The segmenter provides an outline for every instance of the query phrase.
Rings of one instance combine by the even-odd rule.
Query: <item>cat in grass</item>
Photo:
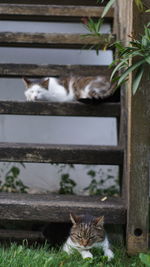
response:
[[[70,214],[70,218],[73,224],[72,229],[71,227],[70,235],[65,243],[63,247],[63,250],[69,254],[73,253],[73,249],[79,250],[78,251],[84,259],[87,258],[93,258],[93,256],[89,249],[94,248],[92,247],[102,248],[104,252],[104,256],[107,256],[109,261],[115,256],[110,248],[110,245],[106,234],[104,228],[104,216],[96,217],[94,217],[90,215],[82,215],[78,216],[76,215]]]
[[[100,76],[94,77],[76,77],[70,76],[72,77],[53,78],[51,77],[43,79],[37,80],[31,80],[26,78],[22,78],[25,84],[26,90],[25,89],[25,94],[27,101],[41,101],[62,102],[66,102],[83,99],[97,99],[104,98],[108,95],[112,88],[111,87],[110,82],[108,82],[105,78]]]

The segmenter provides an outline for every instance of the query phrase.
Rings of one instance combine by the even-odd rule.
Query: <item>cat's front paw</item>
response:
[[[82,251],[81,254],[83,259],[89,258],[93,258],[93,256],[90,251]]]
[[[105,256],[107,256],[108,260],[109,261],[110,261],[114,258],[114,254],[109,248],[106,252],[105,250]]]

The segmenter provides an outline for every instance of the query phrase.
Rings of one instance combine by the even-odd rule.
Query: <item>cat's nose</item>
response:
[[[87,240],[83,240],[83,246],[86,247],[88,243],[88,241]]]

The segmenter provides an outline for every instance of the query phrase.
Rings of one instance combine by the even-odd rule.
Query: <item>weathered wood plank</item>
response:
[[[128,179],[129,187],[128,211],[127,234],[127,238],[128,252],[133,254],[147,251],[148,249],[149,218],[149,189],[150,151],[150,85],[149,72],[150,74],[150,65],[146,64],[143,79],[138,91],[134,96],[129,96],[130,100],[128,101],[133,105],[128,107],[129,111],[129,123],[128,140],[129,144],[128,151],[128,155],[129,181]],[[134,5],[134,13],[133,15],[134,19],[132,32],[134,32],[138,37],[140,32],[142,34],[145,25],[149,22],[149,15],[145,15],[140,13]],[[148,7],[149,1],[143,0],[143,4]]]
[[[120,103],[100,103],[95,105],[79,103],[80,102],[60,103],[36,102],[25,102],[19,101],[21,102],[4,101],[0,101],[0,114],[4,114],[23,115],[40,115],[61,116],[84,116],[93,117],[91,116],[98,117],[119,117],[120,113]]]
[[[128,120],[128,131],[127,140],[128,144],[127,149],[127,174],[126,176],[127,182],[127,249],[129,254],[135,254],[141,252],[147,251],[148,247],[149,219],[149,179],[150,133],[150,93],[149,89],[150,85],[149,75],[150,71],[150,66],[146,64],[143,79],[141,84],[138,89],[137,93],[133,97],[132,93],[132,79],[134,79],[134,74],[130,75],[127,85],[127,89],[128,104],[127,108]],[[125,1],[119,0],[120,9],[122,12],[120,16],[126,24],[126,28],[122,23],[122,38],[124,33],[126,33],[126,39],[128,42],[128,36],[134,32],[134,34],[137,38],[141,38],[140,35],[144,32],[144,27],[149,21],[149,14],[144,12],[139,12],[139,11],[133,1],[127,0]],[[143,0],[144,7],[149,5],[149,0]],[[127,13],[123,11],[127,9]]]
[[[44,236],[43,236],[42,232],[37,231],[21,230],[8,230],[0,229],[0,241],[4,241],[8,240],[12,242],[15,241],[24,240],[26,239],[30,241],[36,241],[40,242],[45,240]]]
[[[76,65],[47,65],[41,64],[43,65],[33,64],[16,64],[10,63],[6,64],[1,63],[0,66],[0,76],[5,77],[33,77],[40,77],[61,76],[75,75],[86,76],[93,76],[100,75],[105,77],[109,79],[110,78],[111,70],[107,67],[109,66],[96,66]]]
[[[118,141],[120,146],[124,147],[124,158],[123,167],[122,165],[119,170],[120,172],[120,176],[119,174],[120,180],[120,186],[121,194],[124,199],[127,199],[127,148],[127,140],[128,114],[127,110],[128,98],[127,96],[128,92],[126,84],[121,85],[120,96],[120,104],[121,108],[120,113],[120,119],[118,133]],[[129,35],[128,29],[129,23],[131,27],[130,21],[126,18],[126,17],[124,13],[125,10],[127,10],[125,6],[127,2],[124,3],[120,1],[121,2],[116,1],[114,13],[115,13],[114,20],[114,31],[116,35],[118,40],[123,41],[124,45],[128,45]],[[130,13],[128,13],[129,18],[130,17]],[[124,25],[128,25],[125,28]],[[120,5],[122,5],[121,9]]]
[[[81,0],[83,1],[79,0],[13,0],[13,3],[20,4],[36,4],[34,5],[38,4],[53,5],[81,5],[86,6],[84,5],[89,6],[100,6],[98,5],[104,6],[108,1],[109,0],[105,0],[102,2],[98,3],[98,1],[96,0]],[[7,3],[12,4],[12,0],[0,0],[0,3]]]
[[[1,32],[0,35],[0,46],[30,47],[51,48],[73,48],[77,49],[82,48],[87,49],[92,46],[98,43],[100,48],[106,47],[104,46],[108,44],[112,44],[115,40],[115,36],[114,35],[106,34],[102,34],[98,37],[88,36],[81,34],[69,34],[65,33],[61,34],[55,33],[24,33],[18,32],[14,33],[10,32]]]
[[[66,222],[70,221],[69,215],[71,211],[76,214],[83,214],[88,213],[97,216],[101,215],[105,215],[105,222],[111,224],[124,224],[126,220],[126,209],[123,201],[119,198],[110,198],[105,201],[101,201],[100,196],[95,197],[63,195],[48,194],[40,195],[35,195],[12,193],[0,193],[0,220],[12,220],[31,221],[54,222]]]
[[[120,147],[114,146],[106,146],[84,145],[60,145],[40,144],[18,143],[14,143],[0,142],[0,161],[14,161],[21,162],[19,161],[30,162],[34,162],[43,163],[41,162],[50,163],[61,163],[84,164],[108,164],[117,165],[122,164],[123,156],[123,151]]]
[[[95,17],[99,18],[101,15],[104,9],[103,7],[99,7],[91,6],[92,7],[84,6],[71,6],[41,5],[35,5],[29,4],[31,5],[23,4],[0,4],[0,18],[8,20],[8,19],[13,20],[19,19],[26,20],[41,20],[39,21],[46,20],[50,21],[57,20],[61,21],[68,20],[75,20],[81,21],[82,16],[83,17]],[[111,8],[107,13],[105,18],[113,18],[113,8]]]

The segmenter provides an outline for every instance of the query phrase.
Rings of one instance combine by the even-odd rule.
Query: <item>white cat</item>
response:
[[[103,78],[103,77],[98,76],[96,77],[72,77],[52,78],[52,77],[34,81],[24,78],[23,80],[25,84],[26,88],[25,94],[27,101],[41,101],[62,102],[66,102],[76,100],[89,98],[89,99],[93,98],[97,99],[105,97],[105,96],[111,89],[110,83]]]
[[[111,249],[110,250],[110,245],[106,234],[103,227],[104,223],[104,216],[99,217],[95,217],[88,215],[82,215],[78,216],[76,215],[70,214],[71,222],[72,220],[73,225],[71,229],[70,235],[65,243],[63,247],[63,250],[67,252],[69,254],[73,253],[73,249],[79,250],[78,251],[84,259],[87,258],[93,258],[93,256],[89,249],[94,248],[92,247],[102,248],[104,252],[104,255],[107,256],[108,260],[109,261],[114,258],[114,255]]]

